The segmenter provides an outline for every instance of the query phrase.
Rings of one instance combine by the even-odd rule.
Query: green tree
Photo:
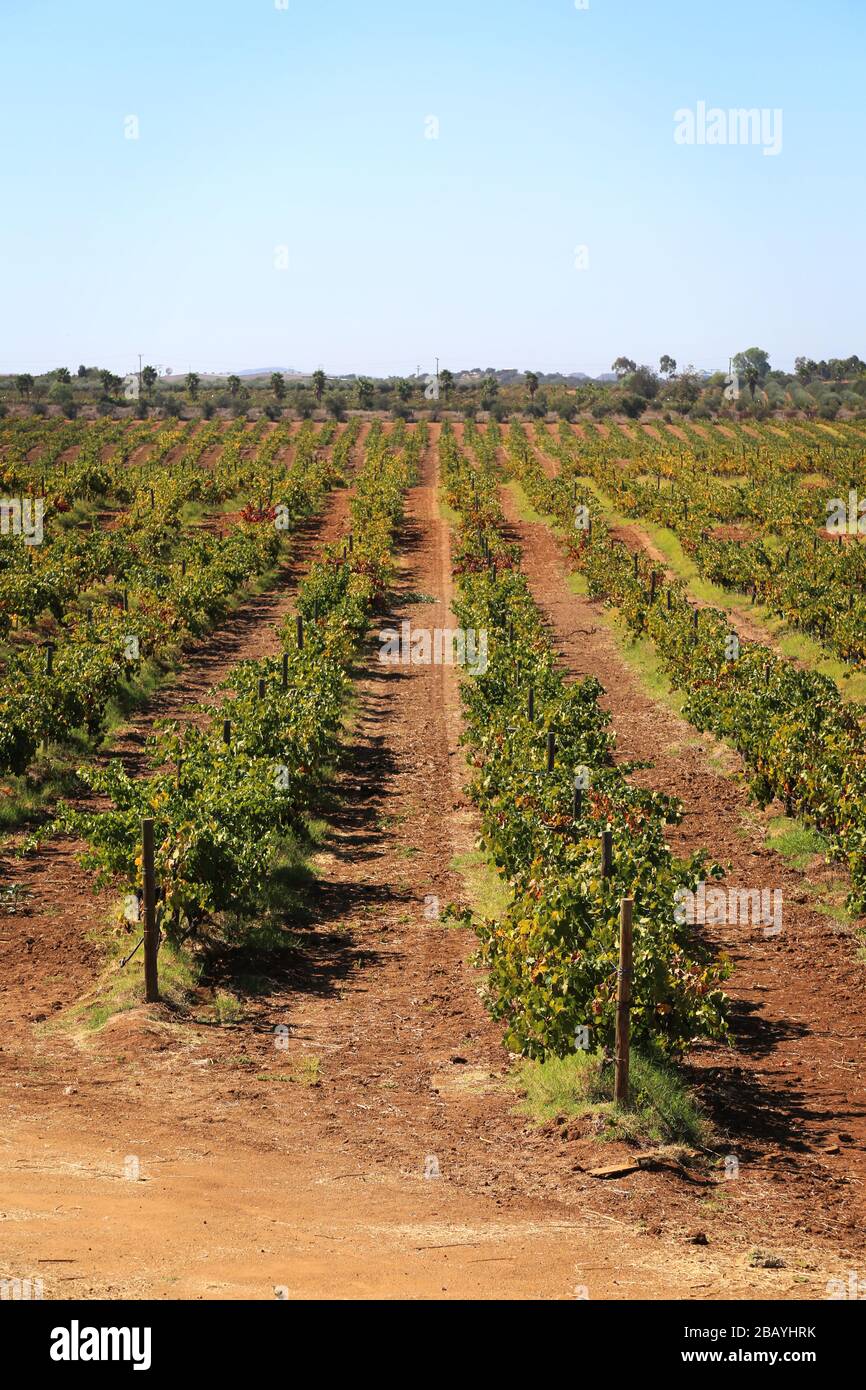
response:
[[[818,375],[818,365],[815,361],[804,356],[798,356],[795,360],[794,367],[797,378],[802,382],[810,380]]]
[[[447,400],[454,388],[455,381],[454,374],[448,369],[442,369],[439,374],[439,381],[441,390]]]
[[[71,381],[71,376],[68,368],[65,367],[57,368],[54,374],[56,381],[67,386]]]
[[[191,371],[187,374],[186,381],[186,386],[192,401],[197,400],[201,382],[199,374]]]
[[[648,399],[652,399],[658,394],[659,388],[658,378],[649,366],[641,365],[628,375],[624,383],[627,389]]]
[[[757,374],[757,380],[762,381],[768,374],[770,361],[768,352],[762,348],[752,347],[737,354],[733,359],[733,369],[748,382],[747,368],[753,367]]]
[[[375,396],[375,387],[373,381],[366,377],[362,377],[358,379],[356,387],[359,407],[362,409],[368,409],[372,408]]]
[[[282,374],[278,372],[274,372],[271,376],[270,381],[271,388],[277,401],[282,402],[286,394],[286,385],[285,380]]]
[[[229,375],[227,379],[227,385],[229,392],[232,397],[235,397],[240,389],[241,385],[241,379],[236,375]]]
[[[537,391],[539,386],[539,377],[537,373],[528,370],[525,374],[525,380],[529,395],[531,400],[534,400]]]
[[[22,399],[29,400],[34,386],[34,377],[28,373],[18,374],[15,378],[15,383],[16,389]]]
[[[106,396],[110,396],[116,394],[121,388],[123,383],[121,379],[109,370],[105,369],[100,371],[99,376],[103,391]]]
[[[400,378],[396,383],[395,389],[398,399],[402,402],[406,403],[411,399],[413,391],[411,383],[406,378]]]
[[[612,364],[611,370],[620,378],[637,369],[637,365],[635,361],[624,356],[619,356]]]
[[[660,359],[659,368],[660,374],[669,379],[673,377],[676,372],[677,365],[676,360],[667,354],[663,354]]]
[[[155,368],[151,365],[147,365],[142,369],[141,376],[141,384],[147,394],[151,393],[158,379],[158,374]]]
[[[49,388],[49,399],[59,404],[63,404],[72,400],[73,395],[70,383],[57,380]]]
[[[346,415],[346,400],[342,393],[336,392],[330,392],[327,397],[325,404],[328,414],[336,421],[341,421],[345,419]]]
[[[323,369],[319,368],[314,371],[312,375],[312,383],[315,396],[317,403],[321,404],[327,382],[327,378]]]
[[[744,364],[740,369],[743,378],[750,391],[752,399],[754,399],[756,389],[760,382],[761,378],[760,372],[758,366],[753,362],[747,359]]]

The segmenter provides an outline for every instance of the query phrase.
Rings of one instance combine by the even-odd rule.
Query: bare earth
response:
[[[43,1278],[46,1297],[235,1298],[519,1298],[821,1298],[829,1275],[848,1269],[862,1251],[864,1155],[863,1050],[854,1022],[863,984],[847,941],[805,906],[778,942],[729,941],[737,960],[738,1046],[732,1055],[700,1051],[695,1071],[743,1163],[739,1182],[645,1170],[609,1184],[584,1171],[619,1155],[559,1125],[535,1129],[519,1113],[499,1035],[478,999],[471,938],[424,913],[431,899],[463,901],[466,887],[451,861],[472,848],[475,821],[464,796],[456,674],[449,667],[382,667],[372,631],[333,821],[296,953],[268,962],[269,991],[249,996],[243,1020],[221,1028],[161,1006],[118,1014],[96,1033],[64,1025],[67,1007],[93,986],[100,964],[92,933],[114,904],[93,894],[71,846],[59,843],[7,871],[34,890],[27,915],[3,918],[0,1078],[5,1117],[0,1147],[0,1274]],[[677,844],[709,839],[712,851],[789,888],[790,871],[736,831],[745,797],[740,785],[713,768],[688,728],[640,694],[589,604],[570,595],[555,544],[545,530],[514,520],[534,586],[572,670],[597,670],[607,686],[624,757],[652,749],[658,769],[641,775],[687,796],[690,815],[673,837]],[[381,625],[451,626],[449,536],[437,507],[434,429],[421,484],[410,494],[398,595]],[[270,608],[254,599],[255,622],[241,609],[220,637],[191,655],[174,691],[158,697],[159,713],[183,708],[238,659],[276,647],[270,624],[289,608],[301,561]],[[338,535],[346,516],[344,496],[333,502],[316,535]],[[781,1269],[751,1268],[748,1252],[759,1243],[785,1258]],[[831,1155],[826,1149],[830,1129],[852,1133]],[[286,1048],[273,1029],[288,1027]]]

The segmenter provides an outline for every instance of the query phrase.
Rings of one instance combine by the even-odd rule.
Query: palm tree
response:
[[[442,369],[439,374],[439,381],[441,389],[447,399],[453,389],[455,382],[454,374],[448,369]]]
[[[312,375],[312,383],[317,403],[321,404],[327,382],[327,378],[323,369],[319,368]]]
[[[285,380],[282,374],[278,372],[274,372],[271,376],[270,381],[271,388],[277,401],[282,402],[285,397],[286,391],[286,387]]]
[[[195,401],[197,398],[201,382],[199,374],[195,372],[188,372],[186,379],[186,384],[191,400]]]
[[[241,386],[241,379],[236,375],[229,375],[227,379],[227,385],[229,392],[232,397],[236,396]]]
[[[499,391],[499,383],[496,377],[492,374],[488,374],[483,379],[481,383],[481,388],[480,401],[482,409],[489,411],[496,402]]]
[[[525,379],[530,398],[530,400],[533,400],[538,389],[539,385],[539,378],[537,373],[528,370],[525,374]]]
[[[155,368],[151,365],[146,365],[141,372],[141,383],[147,393],[152,390],[158,378],[158,374]]]

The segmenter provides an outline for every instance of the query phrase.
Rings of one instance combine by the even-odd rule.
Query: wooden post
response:
[[[264,701],[266,689],[266,683],[264,678],[260,678],[258,685],[258,698]]]
[[[534,721],[534,687],[530,684],[528,691],[528,717],[530,721]]]
[[[303,616],[299,613],[296,618],[296,624],[297,644],[298,650],[303,650],[304,644]]]
[[[630,1013],[633,949],[632,925],[633,911],[633,898],[622,898],[620,905],[620,934],[615,1045],[615,1070],[614,1101],[618,1104],[627,1104],[629,1087]]]
[[[222,735],[224,743],[228,746],[231,742],[231,722],[228,718],[223,721],[223,731]]]
[[[282,660],[282,686],[283,690],[287,690],[288,686],[289,658],[287,653],[283,653]]]
[[[697,633],[699,624],[699,611],[696,607],[693,611],[693,625],[695,633]]]
[[[649,602],[652,606],[655,602],[657,581],[657,573],[653,570],[650,576]]]
[[[351,530],[348,534],[348,544],[349,554],[353,554],[354,545],[353,544],[353,533]]]
[[[187,568],[187,563],[186,559],[182,559],[181,566],[182,576],[186,576]]]
[[[670,612],[672,604],[671,599],[671,590],[668,586],[666,593],[667,607],[667,611]]]
[[[601,836],[601,875],[603,879],[612,876],[612,830],[604,830]]]
[[[53,662],[55,650],[55,644],[49,641],[46,646],[46,673],[49,678],[52,676],[53,670]]]
[[[553,773],[555,764],[555,748],[556,740],[554,731],[549,731],[547,735],[547,773]]]
[[[634,577],[637,577],[639,572],[639,558],[638,553],[639,552],[635,551],[633,557],[633,569]]]
[[[151,817],[142,820],[144,941],[145,1002],[151,1003],[159,1001],[158,974],[158,940],[156,922],[156,897],[154,831],[154,821]]]
[[[572,814],[574,820],[576,821],[580,819],[582,815],[582,810],[583,790],[578,784],[577,777],[575,779]]]

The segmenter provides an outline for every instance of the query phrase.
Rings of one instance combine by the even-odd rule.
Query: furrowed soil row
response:
[[[0,987],[0,1019],[6,1028],[15,1030],[43,1022],[78,998],[92,983],[101,959],[100,928],[116,904],[116,893],[93,890],[92,879],[80,865],[81,844],[63,837],[45,843],[37,853],[15,861],[5,856],[4,875],[21,888],[21,905],[16,914],[2,918],[3,957],[7,963]],[[349,501],[346,488],[333,491],[321,516],[304,522],[293,532],[291,554],[280,566],[275,584],[266,591],[244,598],[220,628],[187,646],[178,676],[160,689],[120,731],[102,760],[117,756],[132,775],[143,770],[145,742],[157,719],[195,719],[195,704],[204,699],[237,662],[273,653],[278,649],[277,627],[292,607],[298,584],[321,548],[345,534]],[[361,431],[354,458],[359,459],[367,431]]]
[[[574,1156],[558,1134],[531,1129],[519,1115],[498,1030],[482,1011],[469,936],[424,913],[430,899],[464,894],[451,860],[470,846],[474,820],[463,800],[456,671],[440,666],[383,667],[375,630],[358,690],[349,754],[335,789],[338,801],[310,897],[311,920],[297,928],[297,948],[287,959],[255,962],[267,986],[249,990],[247,1017],[221,1028],[142,1007],[116,1016],[91,1037],[37,1032],[23,1041],[3,1084],[8,1118],[2,1142],[8,1263],[44,1275],[48,1297],[111,1295],[217,1298],[347,1296],[574,1298],[582,1285],[595,1297],[727,1297],[756,1288],[768,1297],[783,1297],[795,1287],[791,1272],[751,1270],[722,1252],[669,1242],[636,1229],[640,1217],[628,1199],[575,1170]],[[432,448],[419,486],[410,492],[394,606],[380,625],[451,626],[448,528],[439,516]],[[139,1165],[136,1181],[123,1177],[131,1158]],[[284,1025],[286,1044],[275,1045],[275,1026]],[[658,1209],[651,1174],[647,1208]]]
[[[739,758],[647,695],[601,616],[602,604],[573,594],[561,550],[547,525],[521,521],[511,491],[502,488],[503,505],[515,538],[522,543],[525,571],[568,671],[578,676],[592,674],[602,682],[617,734],[619,759],[647,759],[653,766],[634,775],[642,785],[680,797],[687,811],[681,825],[669,830],[669,842],[683,856],[703,847],[728,869],[723,886],[780,888],[784,897],[784,931],[769,938],[753,923],[702,928],[734,961],[735,971],[726,988],[734,1000],[734,1050],[700,1044],[690,1056],[692,1079],[726,1140],[724,1149],[739,1159],[740,1179],[725,1184],[715,1212],[709,1202],[700,1220],[712,1239],[735,1239],[838,1250],[844,1258],[862,1259],[866,1172],[866,1065],[861,1032],[863,980],[851,932],[817,910],[834,877],[832,868],[817,862],[804,874],[764,844],[765,819],[749,800]],[[638,1173],[625,1184],[637,1187],[646,1177]]]

